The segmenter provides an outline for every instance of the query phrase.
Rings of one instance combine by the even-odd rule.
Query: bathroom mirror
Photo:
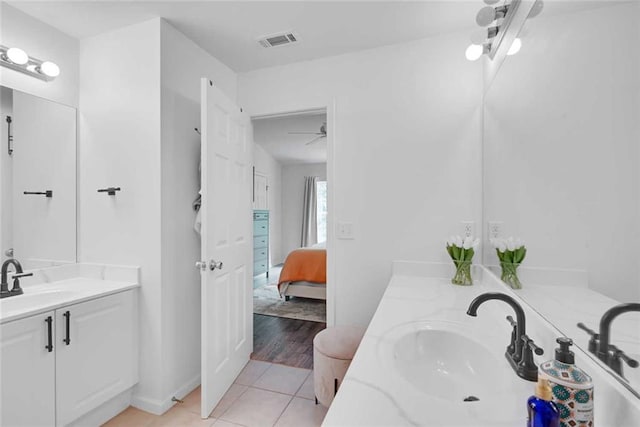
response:
[[[2,260],[17,258],[26,269],[38,268],[76,262],[76,109],[5,87],[0,86],[0,97],[2,126],[0,156],[0,247]]]
[[[528,18],[518,35],[523,45],[518,53],[508,56],[485,93],[483,155],[483,208],[485,236],[484,264],[501,276],[502,271],[496,252],[488,242],[491,237],[524,239],[527,250],[526,257],[517,270],[522,287],[515,292],[586,352],[590,352],[590,335],[576,325],[581,324],[597,333],[602,316],[607,310],[621,303],[640,302],[640,82],[640,4],[636,2],[546,2],[541,15]],[[610,324],[611,343],[631,358],[640,361],[640,312],[631,312],[617,315]],[[600,364],[640,397],[640,369],[619,357],[620,367],[614,367],[615,357],[610,357],[609,363]]]

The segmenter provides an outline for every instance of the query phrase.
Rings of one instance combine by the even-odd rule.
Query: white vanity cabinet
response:
[[[52,312],[10,322],[0,326],[2,385],[0,426],[65,426],[133,386],[138,381],[137,330],[137,295],[134,289],[75,304],[61,307]],[[45,347],[48,343],[47,317],[52,319],[52,347],[51,352]]]
[[[99,406],[113,397],[129,388],[137,382],[137,348],[136,313],[134,309],[135,291],[127,291],[56,310],[56,418],[58,426],[64,426]]]
[[[55,418],[55,355],[53,347],[54,319],[55,314],[53,311],[0,325],[0,426],[50,426],[54,424]],[[49,328],[51,328],[51,341],[49,341]]]

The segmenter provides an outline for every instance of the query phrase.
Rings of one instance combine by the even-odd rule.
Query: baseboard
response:
[[[169,396],[162,400],[146,398],[146,397],[134,395],[131,401],[131,405],[141,410],[157,415],[162,415],[177,403],[172,400],[174,396],[179,399],[182,399],[201,384],[201,377],[199,373],[198,375],[188,381]]]
[[[174,396],[180,399],[182,399],[198,387],[201,383],[201,376],[199,372],[198,374],[182,386],[176,390],[172,397]]]
[[[70,427],[75,426],[79,427],[90,426],[99,426],[105,423],[129,407],[132,401],[132,387],[111,399],[102,405],[74,421],[68,425]]]
[[[163,401],[148,398],[134,395],[131,402],[131,406],[132,406],[143,411],[157,415],[162,415],[173,406],[171,405],[165,405]]]

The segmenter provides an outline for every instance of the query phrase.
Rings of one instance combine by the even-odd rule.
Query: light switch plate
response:
[[[354,224],[350,222],[345,222],[340,221],[337,223],[336,238],[346,240],[354,239]]]

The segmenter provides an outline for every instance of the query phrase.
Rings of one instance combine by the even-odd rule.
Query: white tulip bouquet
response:
[[[517,275],[517,269],[524,259],[527,251],[524,242],[520,239],[514,239],[512,236],[507,239],[492,239],[491,242],[496,249],[496,252],[501,266],[502,272],[501,279],[513,289],[521,289],[522,285]]]
[[[455,276],[451,280],[452,284],[461,285],[472,285],[471,267],[473,258],[475,251],[479,244],[479,239],[475,239],[471,236],[468,236],[463,239],[461,236],[450,236],[446,243],[446,249],[453,261],[456,268]]]

